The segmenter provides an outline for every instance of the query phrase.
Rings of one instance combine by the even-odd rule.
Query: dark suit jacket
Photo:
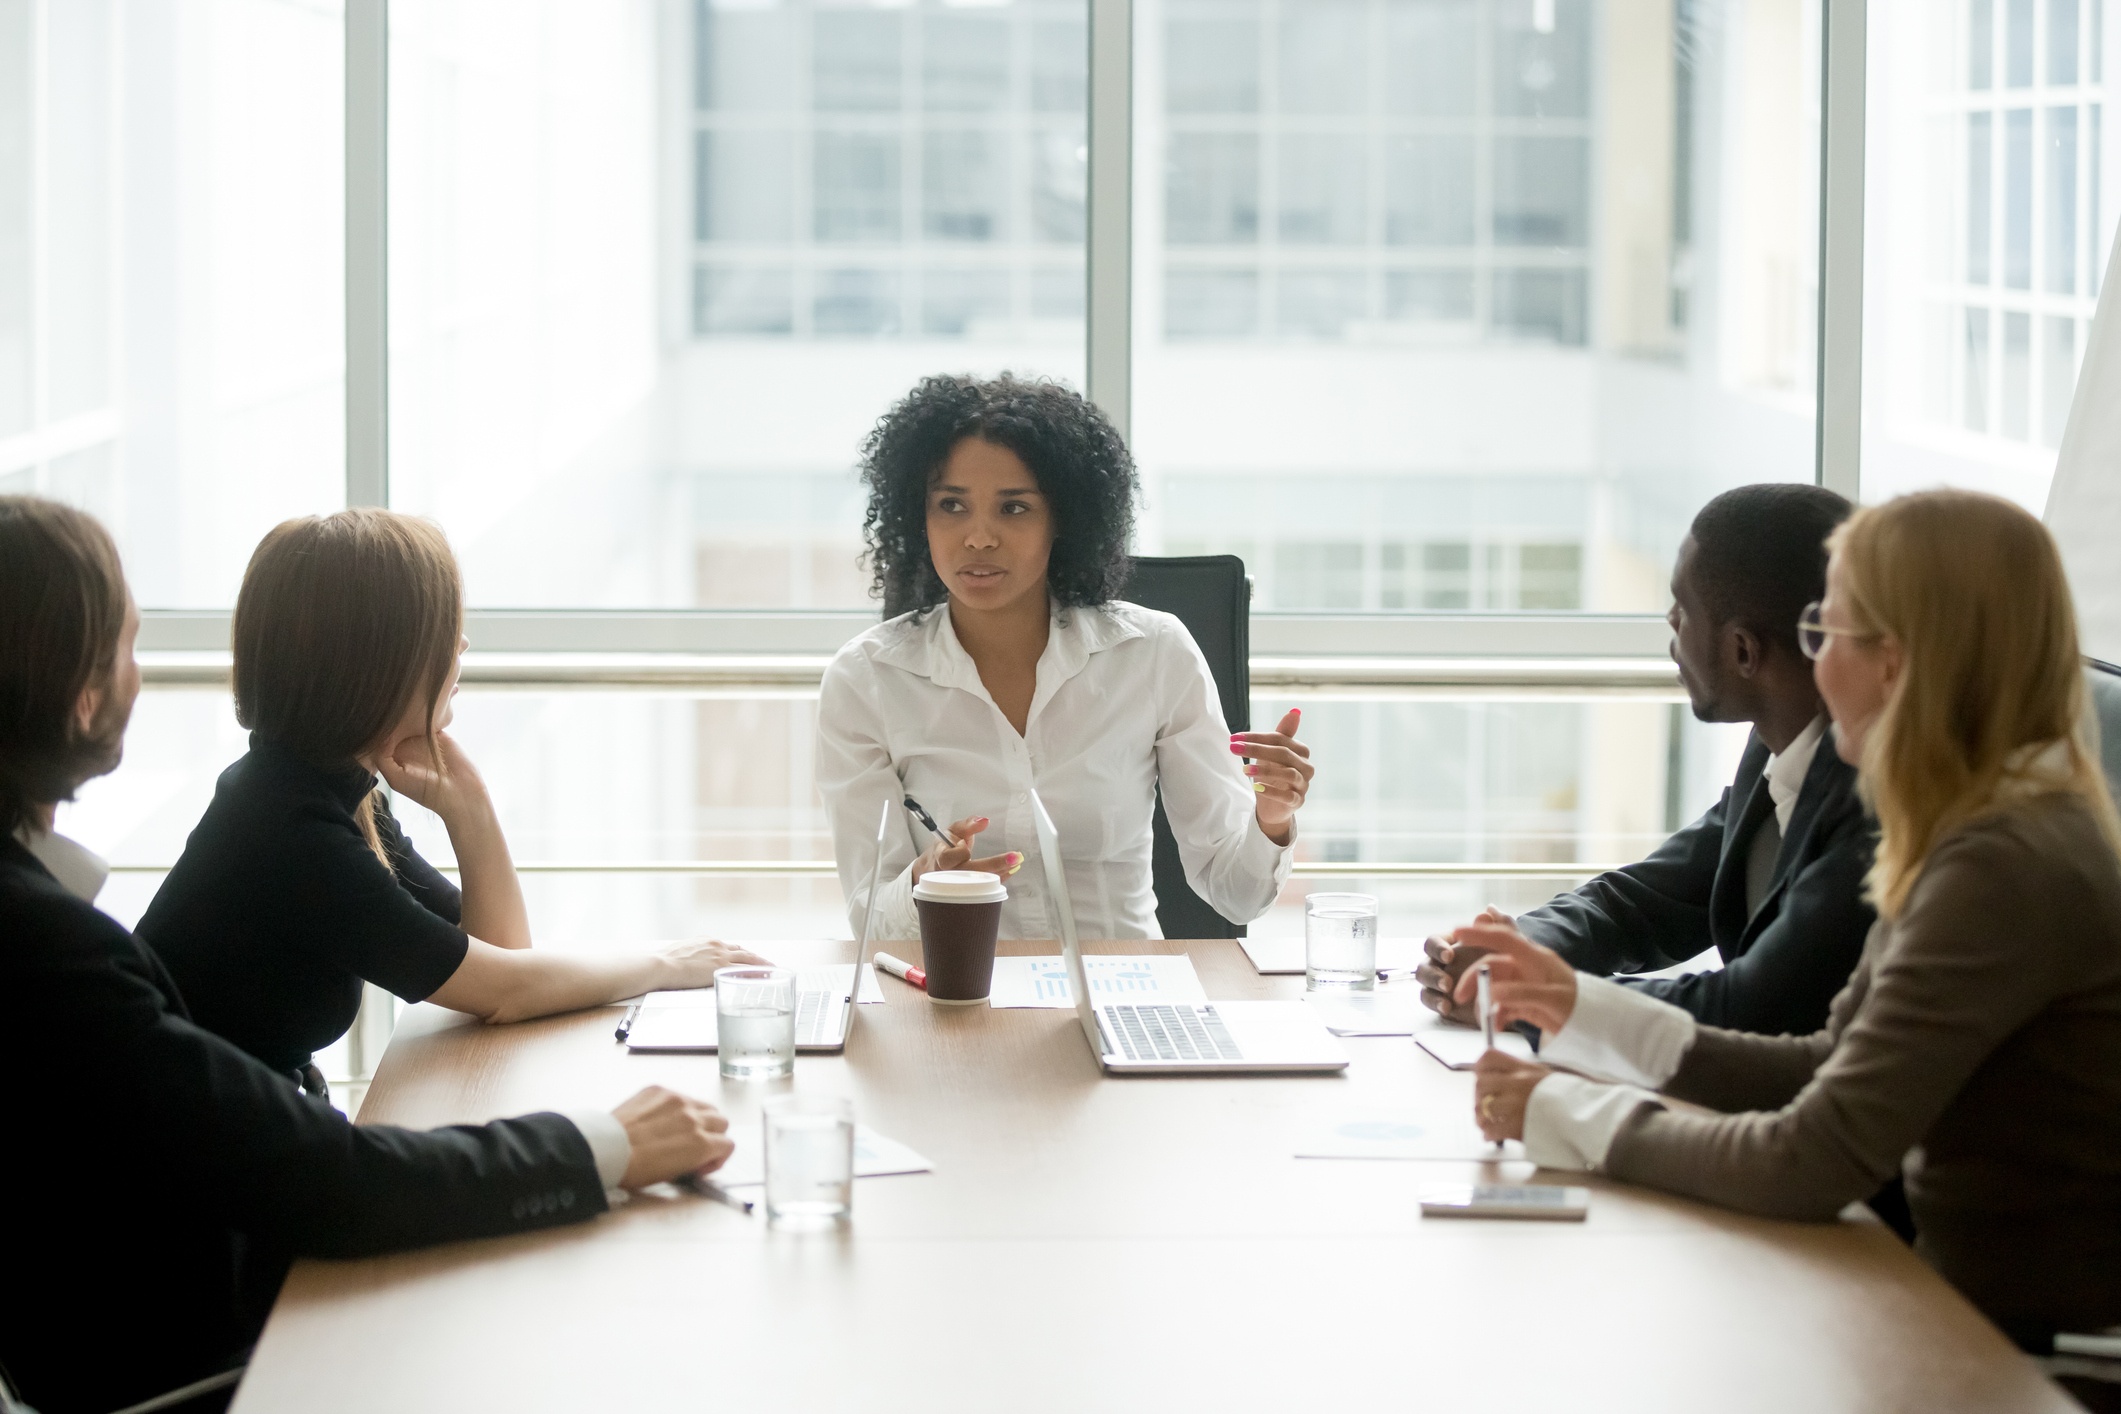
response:
[[[1725,963],[1721,970],[1633,984],[1715,1026],[1769,1034],[1809,1034],[1824,1026],[1830,1003],[1854,970],[1875,914],[1862,897],[1862,882],[1871,862],[1873,832],[1855,792],[1855,769],[1840,760],[1830,739],[1822,741],[1801,787],[1766,896],[1756,914],[1746,916],[1746,862],[1753,834],[1774,812],[1764,773],[1769,753],[1756,734],[1751,738],[1732,784],[1709,812],[1636,864],[1602,875],[1518,919],[1525,935],[1554,949],[1579,970],[1603,976],[1661,970],[1715,948]]]
[[[605,1201],[589,1145],[569,1120],[549,1114],[421,1133],[377,1126],[359,1127],[246,1054],[191,1023],[160,965],[117,922],[63,890],[18,841],[0,836],[0,1251],[0,1361],[27,1402],[48,1414],[112,1410],[228,1367],[255,1338],[290,1256],[348,1257],[572,1222],[603,1211]]]

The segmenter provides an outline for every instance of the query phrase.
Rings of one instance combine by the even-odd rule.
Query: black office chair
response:
[[[1134,557],[1131,576],[1121,597],[1143,607],[1171,614],[1183,622],[1207,660],[1231,732],[1250,729],[1249,630],[1250,588],[1243,560],[1230,554],[1174,557]],[[1245,928],[1220,916],[1188,883],[1159,789],[1154,817],[1153,880],[1160,930],[1168,938],[1232,938],[1244,936]]]
[[[1250,588],[1243,561],[1234,555],[1133,558],[1131,574],[1120,598],[1180,618],[1201,649],[1216,684],[1224,713],[1232,732],[1249,730],[1249,628]],[[1244,928],[1225,919],[1196,894],[1188,884],[1159,790],[1154,816],[1153,879],[1159,926],[1168,938],[1227,938],[1244,936]],[[882,617],[895,618],[905,608],[887,599]]]

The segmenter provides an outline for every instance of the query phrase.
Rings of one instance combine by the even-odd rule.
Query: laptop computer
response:
[[[859,1012],[858,994],[875,988],[870,960],[884,847],[895,816],[895,801],[887,798],[881,812],[867,905],[857,940],[855,963],[797,967],[796,1048],[799,1053],[838,1053],[844,1050]],[[714,990],[710,988],[689,991],[649,993],[622,1026],[619,1037],[633,1053],[712,1053],[718,1048],[718,1022]]]
[[[1063,953],[1083,1034],[1106,1074],[1161,1074],[1327,1072],[1345,1070],[1350,1058],[1339,1042],[1301,1002],[1096,1003],[1092,1000],[1061,860],[1057,829],[1035,790],[1030,799],[1048,894],[1057,916]]]

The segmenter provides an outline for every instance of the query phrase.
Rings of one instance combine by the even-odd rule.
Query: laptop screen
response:
[[[876,839],[866,907],[858,936],[852,984],[848,995],[845,1032],[850,1037],[859,1009],[865,970],[870,964],[871,949],[875,941],[877,906],[881,875],[882,860],[895,812],[893,800],[887,798],[883,805]]]
[[[1033,789],[1030,798],[1049,900],[1058,920],[1064,957],[1075,999],[1077,1014],[1094,1057],[1102,1058],[1105,1051],[1083,964],[1072,906],[1066,885],[1056,828],[1038,793]]]

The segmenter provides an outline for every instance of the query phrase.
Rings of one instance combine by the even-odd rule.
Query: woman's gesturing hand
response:
[[[436,732],[434,739],[439,758],[424,735],[407,736],[391,744],[377,759],[378,770],[394,793],[408,798],[441,817],[447,825],[460,823],[468,811],[491,811],[491,804],[483,781],[469,757],[447,732]]]
[[[739,946],[713,940],[690,940],[665,947],[656,954],[656,960],[665,974],[657,990],[679,990],[712,987],[715,973],[721,967],[768,964],[768,960],[760,957]]]
[[[1548,1067],[1490,1050],[1475,1065],[1475,1107],[1476,1119],[1485,1137],[1492,1141],[1523,1138],[1525,1117],[1531,1092],[1551,1071]]]
[[[1257,796],[1256,817],[1263,832],[1278,845],[1287,845],[1294,816],[1301,807],[1316,769],[1310,764],[1308,747],[1296,740],[1301,709],[1290,709],[1273,733],[1248,732],[1231,734],[1230,747],[1232,753],[1251,760],[1244,773],[1250,778]]]
[[[1547,1032],[1560,1031],[1573,1012],[1577,991],[1575,970],[1556,953],[1525,938],[1514,923],[1485,916],[1480,920],[1452,931],[1450,938],[1456,952],[1485,954],[1491,977],[1491,997],[1498,1027],[1523,1020]],[[1461,1008],[1475,999],[1478,979],[1470,967],[1457,980],[1453,998]]]
[[[734,1151],[734,1142],[727,1136],[728,1121],[713,1105],[657,1086],[647,1087],[614,1109],[613,1115],[622,1123],[631,1146],[629,1163],[620,1185],[632,1191],[689,1173],[709,1173],[721,1167]]]
[[[917,883],[924,874],[933,870],[969,870],[990,873],[1003,878],[1013,874],[1022,866],[1023,856],[1016,851],[980,858],[972,857],[971,844],[974,836],[989,826],[987,817],[969,817],[953,823],[949,828],[950,842],[936,840],[912,863],[911,880]]]

